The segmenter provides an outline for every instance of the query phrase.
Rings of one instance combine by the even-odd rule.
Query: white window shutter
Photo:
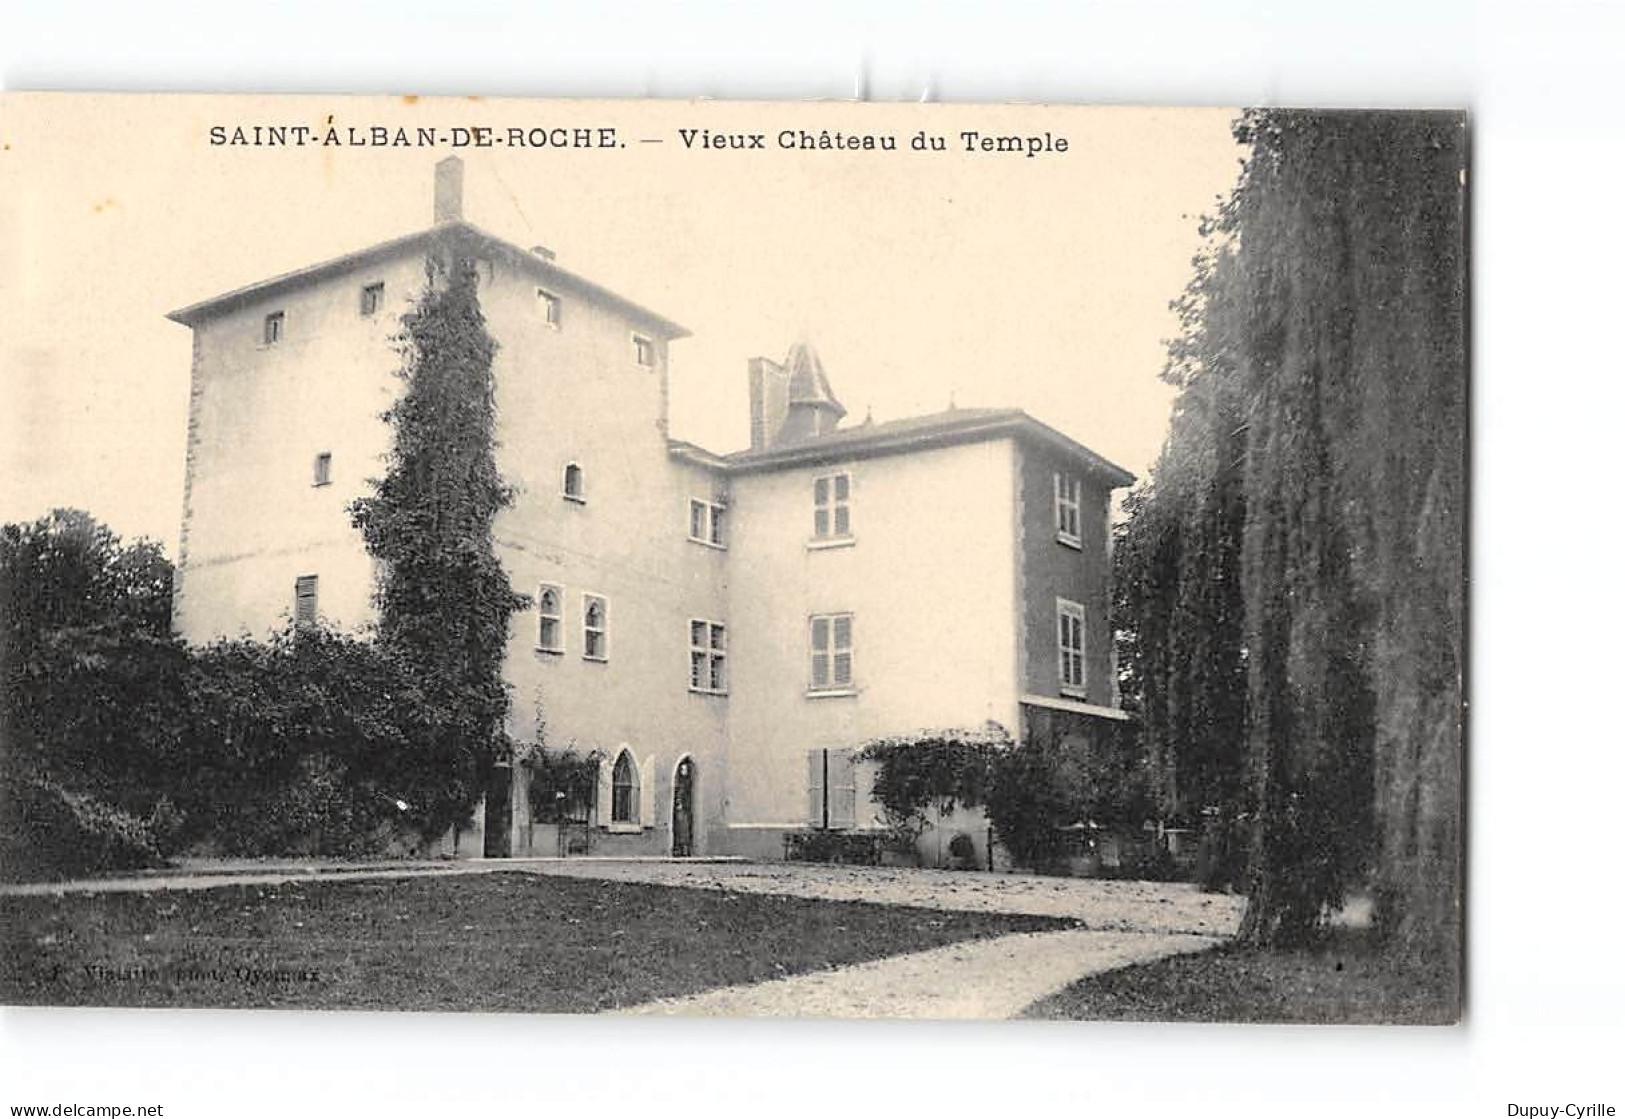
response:
[[[600,758],[598,769],[597,798],[597,823],[601,826],[607,826],[612,820],[613,772],[613,758]]]
[[[646,828],[656,825],[656,803],[657,767],[655,758],[651,756],[638,762],[639,800],[639,823]]]
[[[856,826],[856,773],[854,761],[854,751],[850,749],[829,750],[829,766],[828,770],[829,790],[830,824],[831,828],[851,828]]]
[[[825,826],[824,805],[824,751],[820,749],[811,749],[807,751],[808,763],[808,822],[814,827],[821,827]]]

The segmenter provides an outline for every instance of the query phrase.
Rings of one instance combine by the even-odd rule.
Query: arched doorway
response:
[[[679,762],[674,772],[672,798],[672,854],[675,858],[694,855],[695,765],[691,757],[684,756]]]

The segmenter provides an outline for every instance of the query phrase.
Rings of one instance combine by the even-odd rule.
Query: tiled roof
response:
[[[929,448],[933,446],[1005,437],[1025,438],[1043,443],[1081,460],[1087,468],[1110,481],[1114,487],[1132,485],[1134,475],[1019,409],[958,408],[884,423],[866,423],[802,441],[718,456],[729,473],[745,473],[841,459],[868,457]]]
[[[168,313],[171,320],[190,326],[218,314],[284,290],[337,275],[392,255],[421,250],[440,238],[460,238],[483,251],[499,256],[535,275],[540,282],[573,288],[627,313],[671,340],[690,335],[684,327],[595,283],[558,266],[553,261],[489,233],[466,221],[454,221],[424,229],[310,266],[262,280]]]
[[[789,351],[784,366],[789,372],[788,399],[790,406],[804,405],[829,407],[839,416],[844,416],[846,411],[835,396],[816,350],[807,342],[797,342]]]

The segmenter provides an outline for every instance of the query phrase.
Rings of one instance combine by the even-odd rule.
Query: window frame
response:
[[[727,550],[726,523],[727,504],[720,502],[690,496],[689,503],[688,539],[692,542],[721,550]],[[703,509],[702,522],[703,535],[695,535],[695,512]]]
[[[286,337],[286,313],[284,309],[265,314],[262,323],[262,333],[261,346],[266,348],[279,344]]]
[[[689,622],[689,692],[723,697],[728,694],[728,653],[726,624],[707,619],[691,618]],[[696,641],[696,629],[703,630],[703,640]],[[703,676],[697,670],[702,664],[704,668]],[[719,667],[721,684],[717,684]]]
[[[855,484],[853,473],[849,468],[813,476],[814,522],[810,547],[836,547],[854,541],[851,510]],[[827,483],[827,500],[819,501],[820,483]],[[846,522],[845,532],[837,532],[837,525],[843,511]],[[845,480],[845,497],[838,494],[840,480]],[[826,531],[819,531],[821,517]]]
[[[560,656],[566,652],[564,614],[565,595],[562,585],[550,583],[539,583],[537,587],[537,608],[536,651]],[[555,643],[549,644],[545,639],[545,625],[552,621],[555,635]],[[550,591],[554,598],[554,611],[550,614],[545,607],[545,600]]]
[[[296,575],[294,593],[294,607],[293,620],[296,628],[312,628],[319,624],[319,574],[315,573]],[[308,601],[308,612],[305,606]]]
[[[634,331],[631,335],[632,354],[633,364],[640,368],[655,369],[658,365],[658,354],[654,338]],[[644,360],[646,352],[648,360]]]
[[[385,283],[380,281],[362,285],[360,301],[360,316],[364,318],[373,318],[382,310],[385,291]]]
[[[537,301],[543,308],[542,323],[549,329],[557,331],[562,328],[562,297],[555,292],[539,286],[535,289]]]
[[[1079,699],[1086,698],[1088,681],[1087,652],[1087,609],[1084,604],[1058,596],[1056,602],[1056,626],[1058,689],[1061,695]],[[1076,647],[1068,645],[1068,621],[1075,623]],[[1071,678],[1070,667],[1075,659],[1077,670],[1076,683]]]
[[[607,596],[585,590],[582,594],[581,611],[581,622],[583,635],[582,648],[582,659],[598,663],[607,663],[609,659],[609,600]],[[589,624],[591,607],[594,602],[600,605],[602,613],[600,626],[594,627]],[[593,638],[595,634],[599,639],[599,652],[593,653]]]
[[[856,695],[855,670],[855,615],[850,611],[810,614],[808,621],[809,678],[806,692],[810,697]],[[828,644],[823,649],[818,645],[817,636],[820,621],[827,624]],[[845,681],[839,679],[836,670],[837,659],[844,653],[847,660]],[[836,637],[841,619],[846,621],[847,637],[845,645],[841,645]],[[826,661],[826,680],[821,684],[818,680],[818,667],[821,660]]]
[[[610,818],[607,822],[610,826],[641,827],[642,782],[639,766],[629,747],[623,746],[616,754],[611,764],[610,781]],[[617,779],[624,759],[630,780],[624,784]],[[625,812],[622,814],[622,794],[625,790]]]
[[[315,455],[312,465],[312,487],[324,487],[332,484],[332,464],[333,456],[331,451],[321,451]]]
[[[572,460],[565,464],[561,473],[561,497],[565,500],[582,505],[587,504],[587,496],[585,486],[585,470],[578,461]],[[572,475],[576,483],[575,488],[571,488]]]
[[[1054,516],[1056,540],[1066,546],[1081,550],[1082,500],[1083,481],[1081,476],[1058,469],[1054,474]],[[1069,530],[1068,523],[1069,517],[1071,525]]]

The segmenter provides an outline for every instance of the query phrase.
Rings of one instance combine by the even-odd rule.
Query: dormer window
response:
[[[634,359],[636,364],[642,367],[652,369],[656,363],[656,354],[654,342],[650,338],[640,335],[634,334],[632,338]]]
[[[538,311],[544,323],[554,329],[558,329],[561,323],[562,304],[558,296],[541,288],[536,288]]]
[[[265,315],[263,323],[263,344],[269,346],[277,343],[283,338],[285,323],[285,312],[280,311]]]
[[[360,314],[364,317],[371,317],[377,314],[382,305],[385,285],[381,282],[364,286],[361,293]]]
[[[581,466],[575,462],[570,462],[564,467],[562,485],[562,495],[566,500],[584,504],[586,500],[584,484],[584,474]]]

